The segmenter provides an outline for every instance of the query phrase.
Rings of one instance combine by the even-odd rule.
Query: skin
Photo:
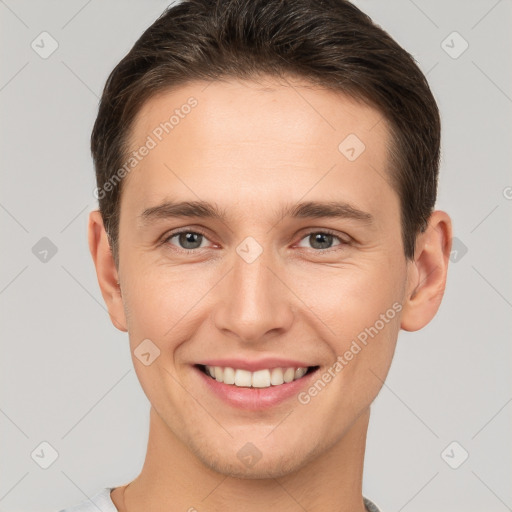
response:
[[[400,329],[411,331],[423,328],[436,314],[444,292],[452,234],[450,216],[439,210],[432,214],[427,230],[417,238],[415,260],[405,259],[401,237],[399,197],[387,180],[388,125],[377,110],[344,96],[300,81],[267,79],[259,82],[233,80],[210,83],[191,83],[151,98],[140,111],[132,128],[132,148],[139,148],[155,128],[193,95],[199,104],[132,170],[123,183],[119,235],[119,269],[115,266],[99,211],[90,212],[89,243],[101,290],[114,326],[129,333],[133,364],[142,387],[151,404],[148,449],[142,472],[134,481],[111,492],[118,510],[168,510],[249,511],[363,511],[362,484],[364,452],[371,404],[379,392],[390,367]],[[323,374],[363,331],[396,303],[402,308],[307,406],[294,397],[265,411],[245,411],[228,405],[205,389],[192,365],[206,358],[279,356],[312,362]],[[343,200],[375,217],[372,225],[352,219],[283,219],[276,213],[281,206],[306,201]],[[215,202],[227,212],[227,219],[168,218],[146,225],[140,219],[141,212],[170,199]],[[349,161],[337,147],[352,132],[367,146],[355,161]],[[160,356],[147,367],[133,353],[143,339],[150,339],[160,350]],[[264,250],[250,265],[235,250],[250,235]],[[255,445],[263,456],[252,468],[242,464],[236,454],[248,441]],[[206,236],[190,249],[177,236],[158,244],[177,227]],[[321,249],[309,234],[332,229],[348,245],[333,237]]]

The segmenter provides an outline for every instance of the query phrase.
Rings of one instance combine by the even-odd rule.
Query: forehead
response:
[[[284,139],[289,143],[304,143],[308,138],[308,145],[319,145],[336,149],[344,130],[351,129],[362,138],[371,141],[376,151],[375,141],[387,138],[387,125],[381,113],[374,108],[342,93],[291,78],[279,80],[268,77],[257,81],[228,79],[212,82],[192,82],[177,88],[160,92],[144,103],[134,121],[131,136],[132,146],[144,142],[143,138],[148,134],[164,138],[171,133],[177,138],[184,139],[186,128],[193,128],[194,138],[189,141],[196,146],[227,145],[242,139],[259,144],[278,144]]]
[[[294,80],[278,81],[270,79],[264,81],[234,80],[190,83],[176,89],[159,93],[144,104],[134,122],[131,137],[130,149],[144,154],[125,178],[122,201],[139,210],[155,205],[170,196],[193,200],[222,201],[222,205],[237,207],[241,214],[252,206],[258,209],[262,202],[278,204],[286,194],[286,202],[303,199],[318,200],[350,199],[369,209],[390,207],[389,201],[396,203],[396,194],[388,184],[387,171],[389,136],[387,124],[380,112],[343,94]],[[150,150],[138,151],[148,146]]]

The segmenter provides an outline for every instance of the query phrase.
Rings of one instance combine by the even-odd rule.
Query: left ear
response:
[[[447,213],[437,209],[431,215],[426,230],[418,235],[416,242],[414,261],[408,262],[407,290],[403,303],[401,323],[401,328],[407,331],[415,331],[421,329],[431,321],[437,312],[443,296],[446,283],[448,266],[452,242],[452,229],[451,220]]]

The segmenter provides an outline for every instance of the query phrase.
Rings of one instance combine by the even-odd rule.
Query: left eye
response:
[[[308,239],[314,249],[324,250],[329,249],[332,245],[333,239],[337,239],[340,243],[337,245],[343,245],[348,243],[340,237],[331,232],[325,231],[316,231],[308,233],[304,238],[300,240],[304,240]]]

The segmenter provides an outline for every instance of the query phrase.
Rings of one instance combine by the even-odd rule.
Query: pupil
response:
[[[329,242],[332,242],[332,235],[325,233],[317,233],[312,235],[314,242],[313,241],[312,245],[314,248],[315,244],[319,243],[320,247],[316,247],[317,248],[323,249],[328,248],[330,244]],[[322,239],[324,239],[327,238],[327,242],[322,242]]]
[[[195,233],[187,232],[189,233],[184,233],[180,234],[180,242],[185,248],[190,249],[198,248],[200,245],[200,241],[199,239],[199,244],[196,248],[193,244],[197,244],[197,239],[203,235]],[[188,245],[192,243],[192,246]]]

